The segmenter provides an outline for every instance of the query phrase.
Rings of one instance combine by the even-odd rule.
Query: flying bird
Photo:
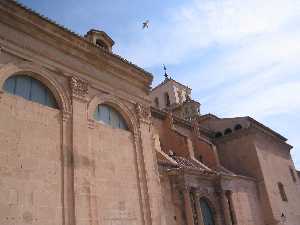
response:
[[[149,20],[145,20],[147,21],[143,22],[143,29],[148,28],[149,28]]]

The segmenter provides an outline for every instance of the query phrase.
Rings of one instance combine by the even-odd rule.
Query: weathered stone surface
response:
[[[201,116],[194,110],[192,123],[183,119],[175,106],[189,100],[191,89],[173,80],[161,84],[149,94],[152,78],[150,74],[109,51],[97,47],[87,39],[82,38],[22,7],[13,1],[3,0],[0,4],[0,191],[0,225],[28,224],[46,225],[192,225],[197,221],[199,225],[203,225],[203,216],[199,200],[205,199],[211,207],[215,225],[232,225],[231,219],[238,225],[275,225],[280,221],[283,212],[286,218],[285,224],[296,225],[300,222],[299,176],[292,177],[290,172],[295,170],[289,151],[290,147],[284,138],[250,118],[221,119],[211,115]],[[48,107],[5,92],[2,86],[7,78],[22,73],[41,81],[52,92],[58,103],[58,109]],[[99,104],[109,105],[122,115],[128,126],[127,130],[114,128],[100,121],[95,121],[94,113]],[[155,97],[163,105],[166,92],[170,92],[169,99],[172,106],[165,110],[155,109]],[[282,201],[277,186],[278,182],[283,182],[288,201]],[[218,139],[214,137],[215,133],[230,128],[233,132]],[[243,129],[234,129],[238,123]],[[201,105],[194,102],[194,109]]]

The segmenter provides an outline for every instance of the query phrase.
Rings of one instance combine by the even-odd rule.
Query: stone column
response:
[[[162,197],[159,176],[157,165],[155,148],[154,147],[154,142],[152,129],[152,125],[150,119],[151,111],[150,113],[150,108],[137,104],[136,106],[136,110],[138,117],[139,127],[137,132],[139,136],[135,138],[137,138],[139,143],[137,147],[140,152],[137,160],[141,160],[140,163],[140,167],[139,171],[141,180],[140,182],[142,191],[141,195],[144,200],[143,208],[144,220],[145,224],[160,225],[162,224],[162,217],[161,213],[163,209],[162,208]]]

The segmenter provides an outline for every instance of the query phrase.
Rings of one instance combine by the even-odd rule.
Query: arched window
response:
[[[170,101],[169,94],[167,93],[164,94],[165,100],[165,104],[167,107],[170,106]]]
[[[278,182],[278,188],[283,202],[284,201],[288,201],[287,196],[284,189],[284,185],[280,182]]]
[[[124,119],[120,113],[110,106],[105,104],[102,104],[98,105],[94,114],[94,116],[95,120],[104,122],[106,124],[114,128],[118,128],[126,130],[128,130],[128,127]]]
[[[243,127],[239,124],[235,125],[234,129],[237,130],[243,129],[241,128]]]
[[[5,91],[14,95],[20,96],[30,101],[36,102],[41,104],[47,106],[54,108],[58,108],[58,105],[53,94],[52,93],[43,83],[27,75],[16,75],[9,77],[5,82],[3,88]]]
[[[209,205],[208,201],[204,198],[201,198],[200,200],[200,204],[203,220],[204,225],[215,225],[214,220],[214,216],[213,211]]]
[[[232,130],[229,128],[227,128],[224,132],[225,135],[232,133]]]

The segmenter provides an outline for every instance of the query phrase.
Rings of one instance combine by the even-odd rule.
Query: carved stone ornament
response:
[[[88,94],[88,82],[84,80],[74,76],[73,75],[70,79],[70,85],[72,92],[72,94],[73,96],[84,97]]]
[[[136,105],[137,116],[138,114],[139,119],[145,120],[149,121],[147,120],[150,120],[151,112],[150,113],[150,108],[148,107],[146,107],[138,103]]]

